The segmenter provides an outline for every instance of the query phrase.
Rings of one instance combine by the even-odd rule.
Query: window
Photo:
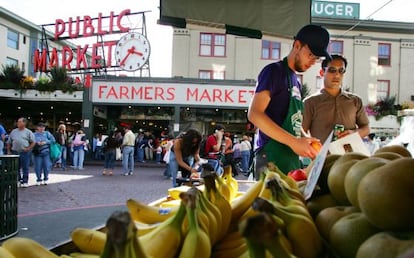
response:
[[[13,58],[7,57],[6,60],[6,65],[9,66],[18,66],[18,60],[17,60]]]
[[[391,56],[391,44],[385,43],[379,43],[378,46],[378,65],[390,66],[391,62],[390,60]]]
[[[17,32],[10,30],[8,30],[7,39],[7,46],[11,48],[18,49],[19,41],[19,34]]]
[[[225,55],[226,42],[226,38],[225,34],[204,33],[200,33],[200,56],[205,56],[224,57]]]
[[[343,55],[343,41],[335,40],[331,40],[328,47],[328,52],[332,55],[334,54],[339,55]]]
[[[380,100],[389,96],[390,82],[389,80],[378,80],[377,83],[377,88],[376,92],[377,96],[377,100]]]
[[[202,79],[211,79],[224,80],[225,78],[225,72],[223,71],[219,71],[203,70],[199,70],[199,78]]]
[[[279,60],[280,58],[280,54],[281,44],[278,42],[274,42],[266,40],[262,40],[262,46],[261,57],[262,59]]]

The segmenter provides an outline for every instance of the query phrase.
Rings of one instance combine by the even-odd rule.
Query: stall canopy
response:
[[[311,22],[311,0],[160,0],[160,24],[169,25],[181,28],[185,28],[191,23],[214,27],[221,27],[225,29],[226,33],[230,34],[255,38],[261,38],[265,34],[292,37],[303,26]]]

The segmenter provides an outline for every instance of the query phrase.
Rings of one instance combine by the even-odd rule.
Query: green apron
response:
[[[288,111],[287,115],[284,120],[281,126],[284,130],[297,137],[301,137],[301,129],[303,116],[302,115],[303,107],[303,103],[301,99],[300,92],[298,87],[293,87],[291,72],[287,64],[287,60],[286,57],[283,61],[285,65],[287,71],[288,83],[290,94],[290,99]],[[281,171],[286,174],[290,171],[301,167],[299,156],[293,152],[291,148],[286,145],[276,141],[271,138],[268,143],[265,144],[264,148],[263,148],[266,154],[267,161],[276,164]]]

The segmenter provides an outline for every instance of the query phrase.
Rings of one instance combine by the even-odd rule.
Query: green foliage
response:
[[[396,96],[395,95],[393,96],[388,96],[380,99],[377,103],[366,106],[366,111],[368,115],[372,115],[375,116],[376,120],[378,120],[385,116],[392,115],[397,115],[398,111],[402,109],[401,105],[397,105],[395,104],[396,100]]]
[[[2,69],[0,73],[0,88],[7,89],[11,89],[20,90],[22,93],[28,89],[35,89],[41,92],[52,92],[58,90],[65,92],[71,93],[74,91],[83,89],[83,85],[76,85],[73,80],[68,74],[66,69],[57,67],[54,67],[50,69],[47,75],[43,75],[36,81],[33,77],[29,76],[23,76],[24,72],[16,65],[9,65],[5,66],[2,66]]]
[[[0,83],[1,81],[2,88],[11,89],[19,89],[20,83],[21,81],[24,77],[24,72],[16,65],[5,65],[7,66],[2,65],[2,68],[0,74]]]

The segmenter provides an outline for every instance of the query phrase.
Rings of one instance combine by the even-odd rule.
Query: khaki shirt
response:
[[[310,130],[311,135],[319,139],[320,139],[323,144],[337,123],[345,126],[345,130],[352,130],[369,124],[369,120],[365,111],[361,98],[355,94],[343,91],[337,96],[332,96],[323,89],[321,91],[308,97],[304,101],[304,113],[302,127],[306,130]]]
[[[123,138],[123,142],[122,145],[125,146],[134,146],[135,144],[135,137],[134,133],[130,130],[127,132],[126,132]]]

